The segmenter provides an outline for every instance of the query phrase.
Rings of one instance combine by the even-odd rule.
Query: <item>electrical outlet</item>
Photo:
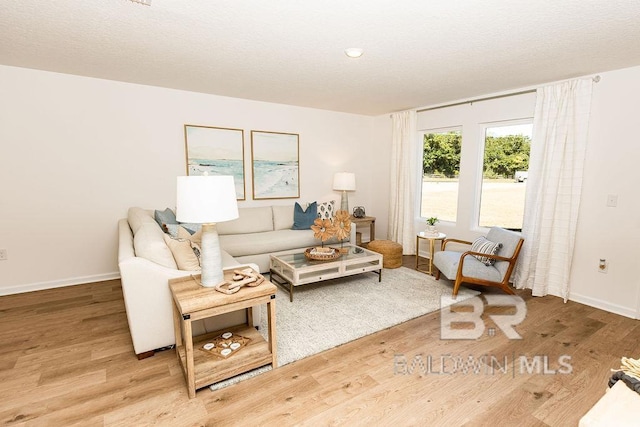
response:
[[[0,260],[7,260],[8,258],[8,254],[6,249],[0,249]]]
[[[606,259],[599,259],[598,271],[602,273],[607,273],[608,271],[608,263]]]

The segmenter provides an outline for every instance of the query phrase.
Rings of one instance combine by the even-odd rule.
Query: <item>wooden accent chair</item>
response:
[[[455,239],[445,239],[442,243],[442,250],[435,253],[433,263],[437,270],[435,278],[439,280],[441,273],[450,280],[454,281],[453,298],[456,298],[460,285],[464,283],[498,287],[510,295],[515,293],[509,285],[509,280],[514,268],[524,240],[519,233],[496,227],[492,227],[486,237],[491,242],[501,243],[502,247],[496,255],[484,254],[468,250],[463,252],[446,249],[448,243],[454,243],[466,245],[471,245],[471,242]],[[483,256],[495,260],[495,264],[487,266],[473,255]]]

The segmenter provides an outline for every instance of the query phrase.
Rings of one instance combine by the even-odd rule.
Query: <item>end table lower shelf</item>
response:
[[[245,324],[202,335],[193,337],[193,354],[195,389],[199,389],[220,381],[259,367],[267,365],[272,363],[272,356],[269,345],[255,328]],[[231,332],[235,335],[240,335],[251,340],[236,353],[224,358],[215,355],[203,349],[204,345],[225,332]],[[177,346],[177,351],[186,377],[187,375],[185,368],[187,364],[185,346]]]

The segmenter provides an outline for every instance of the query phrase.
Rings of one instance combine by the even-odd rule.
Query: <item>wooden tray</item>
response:
[[[234,333],[228,332],[229,337],[225,338],[224,333],[210,340],[206,343],[207,347],[201,346],[200,349],[221,358],[226,358],[235,354],[251,341],[249,338]],[[238,344],[236,349],[231,348],[231,344]],[[221,350],[229,349],[228,354],[224,354]],[[207,348],[212,345],[214,347]]]
[[[337,259],[341,256],[341,254],[339,250],[333,250],[333,253],[321,254],[312,254],[311,251],[316,248],[307,248],[305,251],[305,256],[309,259],[319,261],[329,261]]]

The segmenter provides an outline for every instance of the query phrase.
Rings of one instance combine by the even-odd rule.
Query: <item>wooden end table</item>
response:
[[[194,398],[197,389],[259,367],[271,364],[273,368],[277,368],[276,355],[275,304],[276,286],[267,280],[257,287],[244,286],[237,293],[229,295],[217,291],[213,288],[202,287],[195,280],[200,280],[200,276],[170,279],[169,285],[173,299],[174,324],[176,340],[176,353],[186,379],[189,397]],[[199,320],[242,309],[247,311],[247,323],[192,337],[192,321]],[[204,349],[203,346],[226,331],[250,339],[245,346],[225,358]],[[268,329],[268,341],[264,340],[253,325],[252,307],[267,303]],[[233,268],[224,271],[225,279],[230,280],[233,274]]]
[[[367,216],[360,218],[356,218],[352,216],[349,218],[356,228],[359,225],[369,225],[370,229],[369,238],[369,242],[375,240],[375,222],[376,218],[371,216]],[[358,246],[361,246],[363,242],[361,240],[361,234],[357,232],[356,235],[356,242],[351,242],[354,243]]]
[[[446,234],[443,233],[431,234],[427,232],[421,232],[417,234],[416,243],[416,270],[427,273],[428,274],[433,275],[433,259],[435,251],[435,243],[437,240],[441,241],[442,246],[442,241],[446,238]],[[428,263],[420,263],[420,258],[426,258],[419,255],[420,243],[420,239],[425,239],[429,241],[429,254]],[[419,267],[424,267],[426,265],[428,269],[422,269]]]

